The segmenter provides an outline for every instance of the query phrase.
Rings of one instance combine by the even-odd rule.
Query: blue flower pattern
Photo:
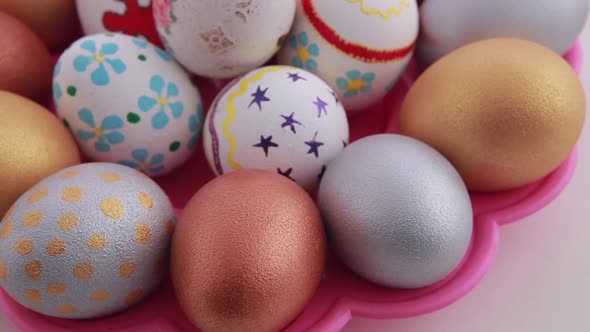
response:
[[[203,106],[200,102],[197,108],[197,113],[190,116],[189,121],[189,130],[193,135],[189,141],[187,145],[189,150],[193,150],[195,146],[198,141],[202,122],[204,110],[203,111]]]
[[[340,77],[336,80],[336,84],[340,90],[344,90],[344,98],[351,98],[356,96],[359,94],[368,92],[372,90],[372,83],[376,77],[375,73],[370,72],[362,73],[358,70],[351,70],[346,73],[346,77]]]
[[[125,160],[119,161],[119,165],[120,164],[130,167],[149,175],[152,174],[156,174],[162,172],[165,168],[164,164],[165,156],[162,154],[155,154],[150,157],[148,150],[144,149],[137,149],[132,151],[131,155],[134,160]]]
[[[96,139],[94,146],[97,151],[102,152],[109,152],[111,149],[111,145],[121,144],[125,140],[125,136],[117,130],[123,128],[124,122],[119,116],[113,115],[105,117],[100,126],[97,126],[95,121],[94,116],[90,110],[86,108],[84,108],[79,111],[78,115],[80,120],[90,127],[90,130],[86,130],[78,129],[77,134],[78,138],[83,142],[87,142]]]
[[[165,61],[170,62],[173,60],[172,59],[168,53],[167,53],[162,49],[155,45],[153,45],[154,49],[154,51]],[[133,43],[137,46],[143,49],[147,49],[149,43],[145,40],[138,38],[133,38]]]
[[[313,57],[319,56],[320,52],[318,45],[314,43],[310,44],[308,36],[306,32],[302,32],[297,35],[294,34],[290,36],[289,41],[289,47],[295,51],[296,55],[292,59],[291,63],[293,66],[311,71],[316,71],[318,68],[318,64]]]
[[[150,80],[150,90],[156,94],[156,96],[141,96],[138,100],[138,107],[143,112],[148,112],[154,109],[160,109],[152,116],[152,127],[155,129],[164,129],[168,124],[170,119],[167,112],[167,108],[175,119],[180,119],[184,111],[184,105],[181,101],[171,102],[170,99],[179,96],[179,91],[178,87],[175,83],[171,82],[166,83],[161,75],[153,75]],[[163,94],[165,89],[165,95]]]
[[[53,82],[54,80],[53,87],[53,91],[54,103],[57,104],[58,100],[63,96],[63,92],[61,87],[56,81],[57,76],[60,74],[61,70],[61,62],[58,62],[55,66],[53,74]]]
[[[86,40],[80,44],[81,48],[91,54],[88,55],[79,55],[74,59],[73,64],[76,71],[81,72],[86,72],[94,64],[98,64],[91,74],[91,79],[94,84],[98,86],[104,86],[109,84],[110,80],[108,68],[116,74],[121,74],[125,72],[127,67],[123,61],[119,59],[111,57],[110,56],[115,55],[119,49],[118,45],[114,43],[105,43],[101,45],[100,50],[97,50],[97,44],[92,40]]]

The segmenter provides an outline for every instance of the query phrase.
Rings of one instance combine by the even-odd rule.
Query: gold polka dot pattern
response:
[[[32,240],[26,239],[20,239],[14,242],[13,249],[21,256],[23,256],[28,255],[32,253],[34,249],[34,246]]]
[[[65,253],[67,247],[66,242],[60,239],[54,239],[49,242],[48,243],[46,247],[46,253],[50,256],[59,256]]]
[[[79,219],[74,213],[70,212],[66,212],[61,215],[61,216],[58,222],[58,227],[63,231],[67,231],[78,226],[79,222]]]
[[[138,244],[146,244],[150,241],[152,236],[152,232],[150,227],[147,223],[137,224],[135,231],[135,238]]]
[[[117,173],[111,172],[102,172],[100,175],[102,181],[109,183],[117,182],[121,180],[121,178]]]
[[[9,237],[12,232],[14,227],[14,223],[11,221],[9,220],[2,223],[0,231],[0,238],[5,239]]]
[[[36,289],[25,289],[23,293],[23,297],[28,301],[35,303],[41,303],[42,301],[42,292]]]
[[[139,201],[141,205],[147,209],[151,209],[153,207],[153,203],[152,199],[149,194],[148,194],[144,192],[140,192],[139,195]]]
[[[91,249],[96,250],[100,250],[105,248],[106,246],[106,237],[104,233],[95,233],[89,238],[87,242],[87,246]]]
[[[73,274],[77,279],[84,280],[88,280],[92,278],[94,274],[93,264],[89,263],[79,263],[74,266]]]
[[[62,283],[48,283],[46,289],[47,293],[51,295],[62,295],[66,293],[67,291],[67,285]]]
[[[66,187],[63,191],[62,195],[62,199],[67,202],[74,203],[79,202],[82,198],[83,193],[83,189],[79,187]]]
[[[136,265],[134,261],[129,261],[121,264],[119,269],[119,273],[122,278],[130,278],[134,273],[136,269]]]
[[[142,289],[138,289],[140,288],[136,289],[127,294],[126,298],[125,298],[124,302],[126,305],[130,305],[135,303],[140,300],[143,296],[143,292]]]
[[[93,302],[102,302],[106,301],[110,297],[109,293],[105,290],[104,289],[100,289],[95,292],[90,296],[90,300]]]
[[[40,260],[36,259],[37,260],[32,260],[28,262],[25,266],[25,274],[31,279],[35,280],[39,280],[42,278],[43,268],[42,264]]]
[[[59,177],[61,179],[70,179],[75,177],[79,175],[80,173],[79,171],[75,170],[69,170],[71,171],[66,171],[60,174]]]
[[[28,202],[31,204],[37,203],[39,201],[44,198],[48,195],[48,188],[40,188],[36,190],[28,197]]]
[[[62,314],[67,315],[71,315],[76,313],[77,311],[77,307],[71,304],[64,304],[57,307],[57,311]]]
[[[26,228],[34,228],[38,226],[42,222],[43,218],[43,212],[40,210],[36,210],[31,212],[30,212],[25,215],[23,222]]]
[[[123,216],[123,209],[124,209],[123,205],[119,199],[117,198],[114,197],[103,200],[101,203],[101,209],[104,215],[111,219],[113,219],[117,220],[122,218]]]

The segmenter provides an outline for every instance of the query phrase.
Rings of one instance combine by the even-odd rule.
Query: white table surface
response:
[[[487,276],[470,294],[449,307],[428,315],[407,319],[382,321],[353,319],[343,332],[371,331],[376,332],[537,332],[590,332],[590,113],[579,145],[580,155],[577,171],[570,185],[557,200],[540,212],[515,224],[504,227],[501,232],[500,248],[495,263]],[[585,65],[581,78],[590,97],[590,23],[587,23],[582,38],[585,54]],[[0,332],[18,332],[3,315],[0,311]]]

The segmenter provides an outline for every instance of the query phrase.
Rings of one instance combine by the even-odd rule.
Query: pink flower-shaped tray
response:
[[[469,251],[461,264],[452,275],[434,285],[425,288],[412,290],[388,289],[374,285],[354,275],[332,257],[328,259],[324,278],[314,297],[302,313],[287,327],[285,331],[338,331],[353,317],[390,319],[414,316],[428,313],[444,307],[464,296],[479,282],[492,265],[498,247],[500,226],[520,220],[544,207],[560,194],[572,177],[577,159],[577,152],[573,151],[567,160],[551,174],[534,184],[509,192],[490,194],[471,194],[475,216],[473,236]],[[122,313],[102,319],[77,321],[52,318],[37,314],[21,306],[0,289],[0,308],[17,328],[25,332],[70,332],[74,331],[97,332],[107,331],[124,332],[156,332],[195,331],[177,304],[170,281],[166,280],[160,288],[141,303]],[[351,139],[354,140],[371,134],[397,131],[397,112],[408,89],[420,73],[413,61],[394,89],[379,105],[351,117]],[[174,173],[157,180],[170,196],[177,208],[182,208],[194,193],[213,176],[204,158],[202,150],[198,150],[191,161]],[[579,42],[564,57],[579,74],[582,63],[582,50]],[[203,80],[197,82],[207,105],[211,101],[221,86]]]

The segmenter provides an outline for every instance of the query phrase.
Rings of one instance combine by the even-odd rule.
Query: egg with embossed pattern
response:
[[[170,241],[175,224],[175,213],[167,196],[157,184],[140,172],[122,165],[105,163],[89,163],[66,168],[43,180],[21,196],[0,223],[0,286],[15,300],[27,308],[49,316],[76,319],[94,318],[118,312],[138,302],[157,287],[166,270]]]
[[[287,66],[268,66],[257,69],[230,83],[221,91],[213,102],[205,121],[203,139],[204,149],[210,166],[216,174],[220,175],[242,169],[262,169],[282,174],[307,189],[313,189],[322,177],[328,163],[342,151],[349,141],[349,126],[344,109],[336,94],[328,85],[315,75],[307,71]]]
[[[296,0],[227,0],[205,1],[181,0],[154,0],[152,5],[155,22],[161,39],[167,50],[187,69],[197,75],[214,78],[230,78],[243,74],[264,64],[279,50],[291,28],[295,14]]]

